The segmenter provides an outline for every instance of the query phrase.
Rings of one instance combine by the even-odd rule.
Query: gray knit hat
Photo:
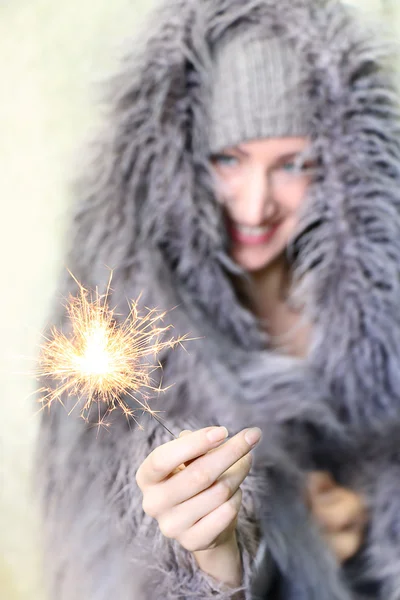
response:
[[[237,32],[215,46],[213,54],[212,93],[209,138],[210,152],[214,153],[243,141],[266,137],[293,136],[304,136],[308,131],[305,97],[301,92],[300,77],[301,70],[299,61],[295,52],[287,42],[278,37],[268,38]]]

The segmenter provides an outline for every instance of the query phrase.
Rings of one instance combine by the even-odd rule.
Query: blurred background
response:
[[[33,379],[27,374],[32,368],[58,273],[63,266],[63,240],[71,198],[68,193],[68,184],[74,169],[74,155],[97,122],[96,86],[116,65],[122,46],[139,26],[153,0],[100,0],[57,2],[50,0],[4,0],[0,4],[0,35],[2,50],[0,57],[0,196],[3,209],[1,221],[0,252],[2,291],[0,299],[0,379],[1,401],[0,442],[0,599],[5,600],[45,600],[40,551],[40,537],[32,476],[32,462],[38,423],[37,408],[30,397],[34,388]],[[372,19],[375,24],[400,40],[400,0],[352,0],[346,2],[359,8],[360,18]]]

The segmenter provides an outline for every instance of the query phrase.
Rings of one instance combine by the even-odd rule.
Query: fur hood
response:
[[[240,22],[258,28],[265,36],[277,31],[302,58],[302,76],[311,112],[312,152],[320,165],[316,180],[308,195],[295,238],[290,247],[296,281],[296,291],[314,328],[308,359],[296,368],[311,368],[313,377],[323,377],[329,397],[335,398],[334,411],[354,424],[370,424],[398,412],[400,383],[400,280],[400,134],[396,91],[381,62],[387,58],[383,49],[358,28],[352,15],[335,1],[276,0],[171,0],[157,8],[157,18],[124,62],[122,71],[112,81],[106,127],[88,173],[78,187],[79,201],[71,234],[72,248],[68,266],[84,284],[101,286],[106,276],[104,265],[114,268],[114,288],[133,293],[145,290],[146,301],[165,309],[178,305],[172,320],[205,337],[231,373],[243,362],[255,364],[271,358],[256,320],[239,300],[231,280],[241,272],[229,259],[220,211],[215,200],[207,151],[207,132],[212,46]],[[288,368],[293,373],[294,361],[289,360]]]
[[[164,385],[174,384],[170,401],[163,396],[162,409],[168,421],[180,427],[203,426],[220,422],[235,430],[253,422],[267,426],[271,420],[292,423],[296,419],[324,429],[320,456],[329,456],[325,464],[348,464],[348,481],[357,486],[362,468],[354,457],[364,456],[372,431],[385,439],[389,421],[396,430],[400,412],[400,133],[397,95],[388,69],[387,50],[360,27],[349,10],[334,0],[168,0],[156,8],[155,16],[111,82],[105,126],[77,188],[78,201],[72,225],[67,266],[84,286],[106,290],[110,267],[114,269],[112,303],[123,315],[127,310],[126,297],[136,298],[140,292],[143,305],[169,310],[167,317],[179,334],[191,333],[190,352],[168,351],[161,356]],[[215,198],[208,153],[208,114],[211,85],[210,72],[213,45],[240,22],[259,29],[265,36],[278,33],[302,58],[302,78],[310,111],[311,152],[319,167],[304,204],[297,231],[289,247],[295,278],[295,295],[313,326],[312,341],[306,360],[280,356],[268,349],[268,340],[235,289],[234,279],[245,276],[231,260],[220,208]],[[71,597],[82,548],[88,569],[81,576],[86,585],[98,588],[96,573],[105,572],[115,597],[132,600],[132,564],[120,553],[123,547],[130,558],[154,539],[149,557],[157,556],[161,580],[139,598],[200,599],[216,595],[223,600],[229,595],[206,586],[187,554],[165,541],[143,518],[138,490],[132,486],[134,471],[154,445],[168,440],[151,424],[145,441],[126,427],[124,418],[113,424],[103,442],[55,408],[44,420],[41,441],[49,539],[60,549],[58,600]],[[346,593],[329,556],[316,576],[327,583],[331,572],[333,584],[299,592],[306,552],[317,536],[311,527],[309,541],[292,539],[296,518],[307,519],[286,506],[284,516],[276,517],[267,545],[278,563],[294,583],[282,597],[298,600],[345,600],[356,597]],[[398,549],[392,550],[388,525],[398,506],[388,512],[388,489],[379,497],[379,485],[371,503],[376,502],[378,514],[372,525],[374,578],[386,569],[389,580],[395,571],[392,596],[384,591],[381,598],[399,600]],[[265,488],[253,479],[244,486],[244,510],[238,530],[247,587],[258,539],[254,529],[254,498]],[[117,529],[124,539],[98,538],[96,518],[106,521],[114,506]],[[298,488],[278,471],[273,505],[278,512],[290,488],[298,497]],[[335,443],[351,430],[359,442],[350,459],[347,435],[344,455],[330,445],[326,432],[334,432]],[[259,464],[283,464],[278,443],[260,451]],[[65,276],[59,287],[63,295],[74,290],[72,278]],[[77,511],[83,515],[83,528],[69,527]],[[382,465],[397,452],[386,443]],[[284,553],[296,542],[293,565]],[[81,597],[99,600],[108,597],[99,591]],[[376,474],[376,464],[363,484],[367,488]],[[59,541],[72,537],[71,553]],[[64,318],[58,304],[53,321]],[[127,584],[121,582],[125,559]],[[293,434],[289,440],[295,449],[298,438]],[[97,477],[96,464],[107,473]],[[317,559],[325,552],[315,546]],[[179,573],[193,572],[193,580]],[[94,483],[87,489],[88,473]]]

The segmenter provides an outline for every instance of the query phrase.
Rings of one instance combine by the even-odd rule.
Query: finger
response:
[[[136,481],[142,492],[148,486],[162,481],[178,467],[188,461],[198,457],[220,444],[227,437],[228,433],[225,427],[207,427],[176,439],[161,445],[153,450],[147,457],[140,466],[136,474]],[[216,439],[211,439],[214,435]]]
[[[173,473],[182,470],[187,466],[192,463],[194,459],[187,461],[178,467],[177,468]],[[193,432],[190,430],[184,430],[180,432],[179,437],[183,437]]]
[[[347,507],[348,516],[347,523],[347,527],[351,527],[358,524],[361,525],[365,525],[368,520],[368,512],[366,504],[363,497],[359,494],[343,488],[341,488],[342,499],[343,507],[346,503]]]
[[[351,531],[338,534],[327,536],[327,541],[334,553],[340,563],[342,563],[354,556],[361,546],[363,538],[361,534]]]
[[[253,456],[249,453],[224,473],[221,476],[211,487],[190,499],[162,513],[162,517],[158,519],[159,526],[161,531],[165,537],[177,539],[184,531],[188,530],[192,527],[200,520],[218,508],[234,496],[241,484],[248,474],[250,470]]]
[[[237,434],[232,438],[214,450],[199,458],[182,471],[178,473],[168,480],[161,482],[157,493],[166,498],[167,498],[170,506],[177,505],[200,493],[211,486],[223,473],[244,456],[250,452],[252,446],[246,438],[246,434],[254,430],[246,429]],[[261,435],[259,428],[254,428],[257,435]]]
[[[213,548],[218,538],[223,534],[227,534],[230,529],[234,530],[241,504],[242,496],[240,487],[230,499],[215,510],[200,520],[188,530],[181,535],[178,540],[180,544],[190,552]]]
[[[192,433],[192,431],[190,430],[182,430],[179,435],[178,437],[180,438]]]
[[[186,462],[180,465],[174,469],[170,475],[171,476],[180,471],[184,469],[191,461],[186,461]],[[183,437],[188,435],[192,433],[192,431],[190,430],[182,430],[179,435],[178,438]]]
[[[361,531],[367,520],[366,509],[359,496],[341,488],[336,488],[336,491],[330,493],[330,497],[314,496],[311,509],[314,516],[322,528],[330,533],[339,532],[352,527],[358,527]]]
[[[348,489],[338,485],[333,479],[329,473],[325,472],[312,472],[308,478],[308,489],[310,493],[310,498],[311,502],[329,505],[329,504],[338,506],[340,504],[344,510],[349,512],[349,519],[351,520],[360,516],[365,516],[366,512],[366,505],[361,495]]]

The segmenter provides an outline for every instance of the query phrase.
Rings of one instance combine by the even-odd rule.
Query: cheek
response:
[[[308,181],[301,180],[292,183],[285,188],[280,191],[278,198],[279,203],[288,215],[295,215],[301,208],[305,200],[307,193],[309,185]]]
[[[224,177],[218,176],[216,183],[216,198],[218,202],[224,206],[228,209],[235,205],[235,200],[240,192],[238,179],[232,176],[228,177]]]

